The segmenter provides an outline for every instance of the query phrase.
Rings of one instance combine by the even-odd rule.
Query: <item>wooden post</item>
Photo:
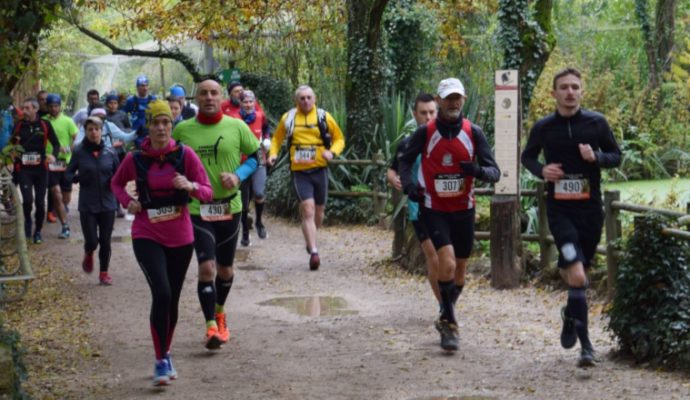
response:
[[[607,293],[609,300],[612,299],[615,293],[615,286],[617,277],[618,267],[616,255],[616,247],[614,243],[620,236],[620,231],[619,210],[613,207],[612,202],[620,200],[620,192],[617,190],[607,190],[604,192],[605,214],[606,250],[607,274]]]
[[[555,246],[548,239],[550,232],[546,209],[546,194],[545,196],[546,183],[542,181],[537,183],[537,191],[536,195],[538,207],[538,231],[540,251],[540,270],[544,271],[548,268],[550,264],[555,257]]]
[[[403,255],[403,249],[405,242],[405,210],[401,209],[399,213],[394,218],[392,222],[392,228],[394,232],[394,236],[392,246],[392,256],[393,260],[396,260]],[[394,209],[399,204],[403,197],[403,195],[400,191],[393,189],[392,200]]]
[[[520,137],[521,117],[519,75],[517,70],[497,70],[495,74],[495,97],[494,101],[495,117],[495,157],[501,172],[500,180],[494,185],[494,194],[491,199],[490,212],[490,233],[491,285],[495,288],[514,288],[519,286],[523,265],[521,236],[520,209]]]
[[[373,197],[373,206],[375,214],[378,220],[379,227],[384,229],[385,225],[385,204],[386,198],[378,195],[381,191],[380,184],[380,175],[374,174],[374,178],[372,186],[374,192]],[[383,155],[380,151],[373,155],[372,159],[374,167],[378,172],[381,168],[377,162],[385,160]]]
[[[520,277],[523,269],[522,264],[521,227],[519,215],[520,204],[517,195],[495,195],[491,197],[490,220],[490,243],[491,265],[491,287],[502,289],[519,287]]]

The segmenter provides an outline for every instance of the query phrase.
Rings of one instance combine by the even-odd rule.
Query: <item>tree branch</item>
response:
[[[117,46],[107,39],[73,21],[70,21],[80,32],[110,49],[113,55],[133,56],[175,60],[183,65],[193,78],[194,82],[201,82],[202,76],[198,69],[196,64],[190,57],[183,53],[178,49],[152,51],[135,49],[124,49]]]

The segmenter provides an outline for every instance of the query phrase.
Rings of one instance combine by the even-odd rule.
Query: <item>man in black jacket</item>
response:
[[[580,108],[583,90],[580,72],[573,68],[567,68],[554,75],[552,94],[556,101],[556,111],[537,122],[532,129],[521,159],[524,166],[534,175],[548,182],[547,211],[549,226],[559,251],[558,265],[564,280],[569,286],[567,306],[562,309],[563,325],[560,344],[567,349],[574,347],[579,337],[581,347],[580,366],[595,366],[594,350],[588,336],[588,313],[585,293],[587,285],[586,269],[590,266],[600,239],[603,225],[603,218],[601,194],[601,168],[617,167],[621,161],[621,152],[606,120],[601,114]],[[543,149],[545,165],[538,161],[538,156]]]
[[[50,123],[42,119],[38,118],[39,104],[35,98],[28,98],[23,102],[22,109],[25,118],[16,125],[12,140],[13,144],[22,146],[23,151],[15,161],[14,167],[17,175],[23,200],[23,209],[25,221],[25,234],[27,238],[31,237],[32,227],[31,213],[34,201],[36,207],[35,216],[36,224],[33,236],[33,243],[38,244],[42,243],[41,231],[45,215],[45,203],[47,184],[47,164],[56,161],[60,148],[60,144]],[[48,141],[52,144],[53,150],[52,154],[46,155],[46,146]]]

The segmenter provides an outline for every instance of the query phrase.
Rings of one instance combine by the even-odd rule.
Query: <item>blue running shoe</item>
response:
[[[35,244],[39,244],[43,243],[42,237],[40,232],[36,232],[33,236],[33,243]]]
[[[70,237],[71,233],[69,225],[63,225],[62,228],[61,232],[58,236],[58,238],[63,239],[67,239]]]
[[[174,380],[177,379],[177,372],[173,365],[169,351],[165,356],[164,359],[167,362],[169,370],[168,371],[168,376],[170,380]]]
[[[155,362],[154,370],[153,385],[156,386],[163,386],[168,385],[170,380],[169,375],[169,370],[170,370],[168,362],[164,359]]]

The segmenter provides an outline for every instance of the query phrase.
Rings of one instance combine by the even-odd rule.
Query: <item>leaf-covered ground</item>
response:
[[[400,271],[389,263],[391,233],[368,227],[328,227],[319,233],[323,265],[319,272],[309,272],[299,226],[272,219],[268,220],[269,238],[263,242],[252,236],[253,246],[238,253],[235,282],[228,303],[232,341],[216,354],[203,350],[204,325],[196,294],[196,260],[192,261],[185,284],[173,349],[179,379],[161,391],[150,386],[153,358],[148,319],[150,296],[146,282],[133,257],[126,220],[117,220],[111,270],[115,284],[111,287],[97,286],[97,276],[81,273],[82,242],[75,222],[72,241],[57,240],[57,227],[50,225],[44,230],[45,244],[30,247],[36,278],[26,299],[3,310],[8,326],[17,329],[22,335],[29,377],[23,386],[36,399],[147,399],[162,396],[167,399],[358,399],[365,398],[388,399],[504,398],[549,399],[680,399],[690,397],[690,381],[680,374],[646,369],[609,357],[615,346],[604,326],[601,303],[593,304],[592,338],[602,360],[598,367],[584,371],[575,366],[577,351],[564,351],[559,344],[559,310],[566,294],[527,287],[509,291],[493,290],[485,279],[472,275],[458,305],[461,350],[450,356],[440,350],[433,322],[437,308],[425,280]]]

